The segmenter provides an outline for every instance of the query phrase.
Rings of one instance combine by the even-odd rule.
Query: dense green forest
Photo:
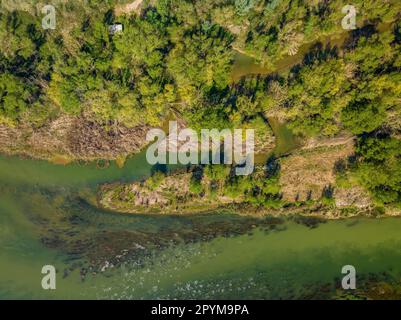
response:
[[[54,1],[57,11],[57,26],[55,30],[42,30],[40,6],[33,1],[22,10],[12,1],[0,9],[0,124],[16,128],[22,123],[38,127],[62,114],[90,117],[106,127],[116,124],[132,127],[143,125],[160,126],[170,113],[178,114],[194,128],[225,128],[250,126],[270,130],[263,120],[270,115],[281,113],[295,132],[306,137],[321,136],[332,137],[345,130],[357,136],[356,156],[344,162],[338,173],[344,180],[356,181],[372,192],[378,205],[401,204],[401,1],[354,0],[353,4],[358,10],[358,29],[344,32],[341,26],[343,1],[313,0],[169,0],[145,1],[140,14],[116,14],[115,6],[127,1],[72,1]],[[282,60],[303,51],[306,45],[316,43],[305,51],[303,60],[287,70],[266,76],[248,76],[234,83],[231,78],[236,50],[254,58],[260,64],[273,69]],[[277,197],[276,185],[274,180],[252,188],[255,201],[262,203]],[[324,38],[346,34],[345,42],[340,46],[325,45]],[[123,23],[124,31],[111,35],[108,28],[113,23]]]

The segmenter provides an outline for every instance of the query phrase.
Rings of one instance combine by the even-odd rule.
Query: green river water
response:
[[[401,276],[401,219],[394,218],[333,221],[317,225],[311,228],[292,220],[285,221],[269,218],[262,219],[241,217],[225,212],[218,212],[191,217],[122,215],[103,211],[91,205],[96,184],[107,181],[140,179],[150,173],[150,166],[146,165],[142,153],[129,159],[124,169],[119,169],[113,163],[108,169],[97,169],[95,165],[81,166],[77,164],[58,166],[46,162],[0,156],[0,298],[79,298],[141,299],[146,298],[273,298],[333,298],[340,283],[342,265],[353,264],[357,271],[357,277],[365,287],[369,281],[397,283]],[[57,268],[57,290],[46,291],[41,288],[41,267],[48,264]]]

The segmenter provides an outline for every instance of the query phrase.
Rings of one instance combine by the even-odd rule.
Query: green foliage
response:
[[[388,137],[381,138],[369,137],[364,138],[360,138],[356,150],[359,155],[369,162],[382,162],[392,158],[397,157],[401,155],[401,142],[400,140]]]
[[[154,190],[159,187],[166,177],[164,173],[159,171],[156,171],[152,176],[145,181],[145,186],[151,190]]]
[[[78,2],[72,2],[57,17],[58,29],[44,32],[40,26],[41,16],[33,8],[27,12],[17,11],[0,13],[0,42],[2,46],[0,57],[0,68],[9,71],[12,75],[35,79],[34,84],[41,87],[31,89],[36,92],[31,102],[56,105],[63,112],[74,115],[86,114],[91,115],[101,123],[118,122],[130,127],[146,124],[159,125],[172,108],[181,110],[190,121],[194,109],[200,108],[199,112],[206,117],[211,113],[213,118],[215,112],[209,108],[210,91],[226,89],[229,85],[233,54],[231,47],[234,38],[232,34],[218,24],[212,23],[205,28],[205,17],[195,16],[196,5],[183,1],[159,0],[151,7],[144,10],[142,15],[128,14],[116,17],[113,11],[115,2],[91,2],[87,7]],[[15,103],[9,107],[3,107],[2,122],[16,122],[25,108],[19,101],[17,108]],[[109,35],[109,24],[123,23],[124,32]],[[216,6],[210,0],[207,6]]]
[[[389,137],[368,137],[359,139],[357,150],[360,160],[357,167],[354,169],[353,173],[357,180],[370,191],[379,205],[386,205],[388,204],[401,205],[401,141],[397,139]]]
[[[344,127],[358,134],[375,130],[387,121],[386,112],[397,109],[401,89],[399,68],[401,64],[399,26],[392,32],[355,32],[353,42],[346,49],[344,57],[339,58],[335,53],[322,50],[311,53],[308,61],[296,72],[283,79],[271,81],[275,86],[251,78],[236,86],[230,84],[234,55],[232,46],[237,37],[244,41],[243,49],[265,65],[271,65],[305,43],[340,30],[340,1],[325,2],[318,5],[307,1],[271,0],[265,2],[254,0],[206,0],[201,3],[184,1],[158,0],[150,5],[141,15],[127,14],[116,17],[113,11],[116,2],[92,2],[87,6],[78,3],[69,3],[67,11],[58,17],[59,28],[50,32],[42,30],[39,17],[33,11],[3,11],[0,15],[1,70],[22,79],[32,92],[30,105],[52,104],[69,114],[92,114],[101,124],[116,121],[131,127],[143,124],[159,125],[165,116],[172,110],[180,112],[191,125],[219,128],[251,124],[257,113],[289,105],[288,116],[295,131],[307,135],[334,135]],[[372,1],[359,0],[354,4],[359,8],[358,14],[367,19],[394,20],[401,5],[395,0],[379,6]],[[26,106],[13,104],[1,115],[15,124]],[[109,25],[117,22],[124,24],[124,32],[112,35],[108,31]],[[245,25],[238,35],[230,31],[233,24]],[[20,96],[25,98],[26,94],[23,89]]]
[[[203,192],[203,188],[200,180],[196,179],[192,177],[190,181],[189,190],[192,193],[198,195]]]
[[[2,122],[7,124],[14,124],[18,117],[20,113],[24,112],[27,109],[30,97],[30,92],[26,85],[21,80],[14,76],[9,74],[0,74],[0,123]]]
[[[216,165],[209,165],[205,167],[204,172],[204,176],[210,180],[210,184],[209,186],[211,191],[216,191],[221,194],[223,191],[224,184],[226,179],[227,179],[230,172],[230,167],[224,164],[219,164],[221,165],[214,164]]]
[[[202,184],[203,174],[204,176],[203,167],[199,166],[197,168],[196,166],[192,174],[190,181],[189,189],[191,193],[198,195],[204,192]]]
[[[333,196],[334,194],[334,188],[330,185],[326,186],[325,187],[323,190],[321,199],[321,203],[326,206],[333,207],[335,206],[335,201]]]
[[[290,127],[296,132],[308,136],[322,135],[327,136],[333,136],[345,128],[358,135],[375,131],[386,123],[389,111],[397,113],[400,108],[399,102],[401,97],[400,74],[397,70],[397,56],[399,56],[400,46],[394,41],[395,36],[392,31],[376,34],[374,29],[364,33],[358,38],[352,41],[353,45],[346,50],[343,57],[339,57],[323,52],[323,59],[310,56],[311,61],[289,77],[287,94],[284,105],[289,105],[287,114],[291,121]]]
[[[345,16],[340,10],[345,4],[342,0],[320,1],[269,0],[263,2],[263,10],[249,10],[247,5],[251,1],[243,0],[237,0],[238,8],[244,8],[243,12],[247,12],[246,16],[249,23],[244,48],[249,55],[255,57],[265,65],[270,66],[292,52],[298,52],[302,45],[323,39],[329,34],[339,34],[344,32],[341,26],[341,19]],[[384,22],[393,21],[397,18],[401,8],[401,3],[397,0],[391,0],[379,5],[376,0],[356,0],[352,3],[357,9],[357,21],[359,26],[365,21],[380,21]]]
[[[182,32],[181,37],[181,41],[176,44],[168,58],[168,71],[173,74],[178,87],[178,92],[183,102],[190,108],[196,106],[203,94],[214,88],[220,90],[225,88],[229,83],[231,68],[233,61],[233,53],[231,49],[231,45],[233,38],[229,33],[219,26],[214,25],[207,30],[197,26],[189,30]]]
[[[42,35],[39,33],[40,28],[36,19],[24,11],[15,11],[0,14],[0,38],[1,52],[4,57],[11,60],[18,58],[27,59],[35,54],[37,46],[41,40]]]
[[[349,96],[343,94],[348,90],[350,85],[346,78],[345,71],[345,66],[342,61],[333,59],[323,63],[303,68],[297,77],[294,83],[290,83],[289,96],[291,107],[289,114],[293,121],[291,125],[295,132],[313,136],[320,133],[327,136],[335,135],[339,131],[338,122],[338,112],[348,104]]]
[[[386,114],[384,110],[379,106],[373,105],[366,101],[365,102],[361,101],[363,102],[350,104],[342,112],[342,122],[355,134],[359,134],[371,132],[375,130],[381,126],[386,118]]]
[[[244,202],[257,206],[272,208],[280,208],[283,204],[281,198],[279,180],[280,166],[277,158],[271,157],[264,168],[257,167],[251,175],[247,176],[236,176],[232,175],[226,182],[224,189],[224,194],[233,198],[242,197]]]

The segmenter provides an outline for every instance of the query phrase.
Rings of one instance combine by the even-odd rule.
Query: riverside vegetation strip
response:
[[[261,76],[247,76],[233,82],[231,76],[234,63],[234,46],[266,67],[273,66],[299,50],[306,44],[344,32],[341,28],[341,1],[249,1],[247,7],[240,1],[143,1],[138,11],[114,14],[115,3],[69,1],[58,13],[57,28],[51,31],[42,31],[40,9],[33,4],[9,1],[1,8],[0,25],[1,57],[0,95],[1,151],[5,153],[22,154],[64,162],[76,159],[94,160],[123,158],[144,148],[144,132],[150,127],[161,126],[172,112],[193,128],[255,128],[258,141],[272,141],[272,132],[266,120],[274,115],[287,122],[291,129],[308,143],[309,139],[334,139],[343,134],[355,135],[354,152],[321,169],[328,178],[331,164],[336,176],[330,174],[327,185],[321,185],[309,197],[308,190],[295,190],[290,200],[296,205],[322,200],[325,206],[332,206],[335,200],[331,195],[336,194],[357,194],[356,198],[367,200],[373,213],[397,213],[401,201],[400,150],[401,112],[400,101],[401,35],[399,20],[400,2],[353,1],[358,10],[358,28],[348,34],[343,43],[312,46],[297,64],[276,74]],[[267,207],[286,206],[284,201],[291,174],[279,171],[274,177],[265,177],[242,189],[239,182],[237,192],[255,200],[257,206]],[[307,162],[293,177],[320,171],[319,167]],[[124,32],[110,36],[108,26],[117,21],[124,25]],[[212,178],[209,190],[213,193],[226,183],[226,179]],[[354,212],[356,199],[336,203],[350,203],[349,212]],[[382,22],[390,26],[384,30],[378,27]]]

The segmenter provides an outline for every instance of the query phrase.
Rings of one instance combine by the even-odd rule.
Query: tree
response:
[[[401,141],[397,139],[386,136],[370,136],[372,137],[361,138],[358,140],[357,153],[360,158],[358,164],[353,173],[357,180],[371,192],[374,198],[379,205],[393,204],[401,206]]]
[[[28,107],[28,104],[31,97],[30,91],[28,87],[22,81],[16,77],[10,74],[6,73],[0,75],[0,122],[2,122],[11,125],[15,124],[21,113],[25,111]]]

